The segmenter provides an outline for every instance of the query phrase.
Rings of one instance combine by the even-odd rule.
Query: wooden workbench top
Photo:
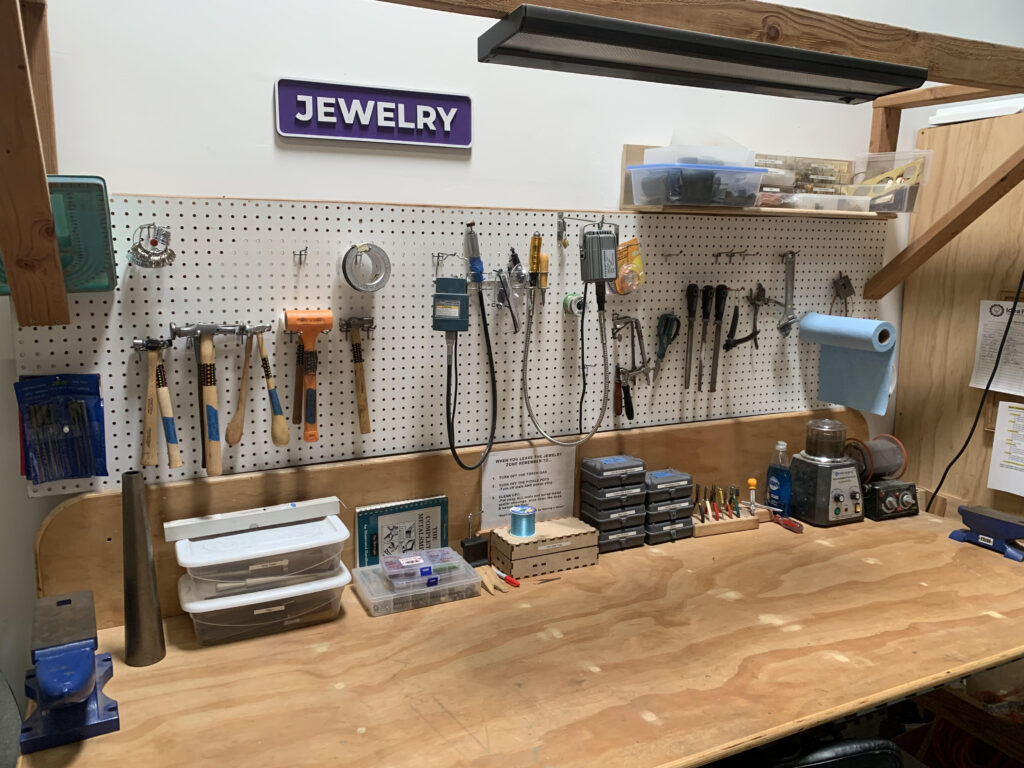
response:
[[[115,653],[115,674],[105,691],[120,704],[121,732],[22,758],[23,766],[305,766],[338,764],[365,766],[692,766],[1024,655],[1024,566],[982,549],[946,539],[954,520],[925,516],[792,534],[778,526],[603,555],[598,566],[567,572],[548,584],[528,579],[519,590],[378,618],[368,618],[350,589],[344,594],[344,615],[333,623],[208,649],[197,646],[188,617],[167,619],[168,657],[151,668],[126,668],[120,628],[100,632],[100,649]]]

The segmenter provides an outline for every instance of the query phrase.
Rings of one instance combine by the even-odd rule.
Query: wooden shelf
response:
[[[897,217],[894,213],[840,211],[784,208],[738,208],[703,206],[639,206],[623,205],[620,210],[645,213],[718,216],[759,217],[793,217],[851,219],[891,219]]]

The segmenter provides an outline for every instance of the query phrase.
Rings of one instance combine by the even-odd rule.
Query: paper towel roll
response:
[[[845,405],[878,414],[885,414],[888,401],[896,339],[896,330],[892,324],[885,321],[807,313],[800,321],[799,331],[801,340],[820,344],[819,367],[819,398],[824,401]]]

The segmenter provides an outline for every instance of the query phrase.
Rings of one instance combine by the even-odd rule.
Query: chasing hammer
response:
[[[238,324],[196,324],[180,327],[172,323],[170,329],[172,337],[186,337],[196,353],[199,369],[199,378],[201,389],[201,423],[203,428],[204,456],[207,475],[220,475],[222,471],[220,430],[219,425],[219,411],[213,339],[213,335],[241,335],[244,331],[245,326]]]

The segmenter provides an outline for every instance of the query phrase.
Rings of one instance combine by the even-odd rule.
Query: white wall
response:
[[[693,131],[720,131],[758,150],[845,157],[866,150],[870,109],[561,74],[475,63],[476,38],[493,21],[363,0],[181,0],[174,2],[131,0],[49,0],[49,14],[60,171],[103,175],[112,192],[247,196],[585,209],[617,207],[621,144],[667,142],[676,126]],[[272,85],[280,75],[468,93],[474,100],[474,146],[471,152],[400,149],[331,142],[324,146],[281,143],[274,134]],[[795,5],[956,35],[1024,46],[1024,5],[1014,0],[988,0],[974,4],[953,0],[799,0]],[[32,538],[42,514],[55,502],[36,500],[4,505],[0,519],[0,665],[19,692],[27,645],[33,589]],[[0,304],[0,487],[20,490],[11,388],[13,369],[8,311]],[[906,144],[924,116],[911,114],[902,133]]]

